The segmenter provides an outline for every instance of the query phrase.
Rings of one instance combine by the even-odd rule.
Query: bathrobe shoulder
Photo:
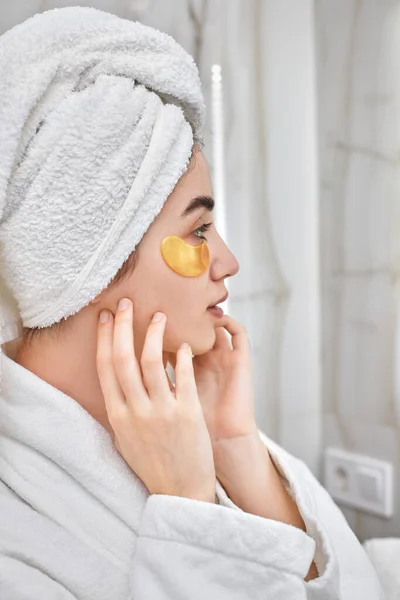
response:
[[[113,446],[111,436],[77,402],[1,353],[0,427],[0,599],[5,600],[148,600],[229,600],[246,600],[335,600],[378,600],[383,598],[377,579],[365,553],[337,507],[303,462],[290,455],[260,431],[261,436],[289,492],[296,501],[306,526],[306,532],[286,524],[246,513],[234,504],[218,481],[215,504],[168,495],[150,495],[143,483],[131,470]],[[309,582],[303,581],[314,559],[320,576]]]

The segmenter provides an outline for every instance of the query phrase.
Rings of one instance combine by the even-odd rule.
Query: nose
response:
[[[211,256],[210,277],[215,281],[236,275],[238,273],[240,266],[236,258],[219,234],[217,234],[217,240],[215,240],[215,245],[212,249]]]

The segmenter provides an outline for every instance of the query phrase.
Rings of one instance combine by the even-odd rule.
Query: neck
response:
[[[96,362],[97,334],[97,324],[89,328],[85,322],[84,327],[77,326],[60,340],[51,339],[51,337],[34,339],[28,344],[21,343],[13,360],[51,385],[74,399],[112,435],[113,431],[108,419],[105,403],[98,376]],[[143,344],[135,339],[135,353],[137,357],[141,356]],[[169,353],[163,352],[163,364],[165,369],[169,357]]]

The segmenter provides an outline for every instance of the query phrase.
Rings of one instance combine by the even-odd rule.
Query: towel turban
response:
[[[191,56],[170,36],[152,28],[93,8],[69,7],[39,13],[0,36],[0,274],[5,285],[0,285],[3,335],[0,343],[16,331],[13,325],[43,328],[76,313],[107,287],[160,211],[188,164],[194,143],[201,144],[205,110],[198,70]]]

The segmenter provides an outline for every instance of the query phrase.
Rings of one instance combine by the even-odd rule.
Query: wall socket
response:
[[[366,512],[388,518],[393,515],[393,467],[391,463],[334,448],[326,448],[324,455],[324,486],[333,498],[339,502]]]

